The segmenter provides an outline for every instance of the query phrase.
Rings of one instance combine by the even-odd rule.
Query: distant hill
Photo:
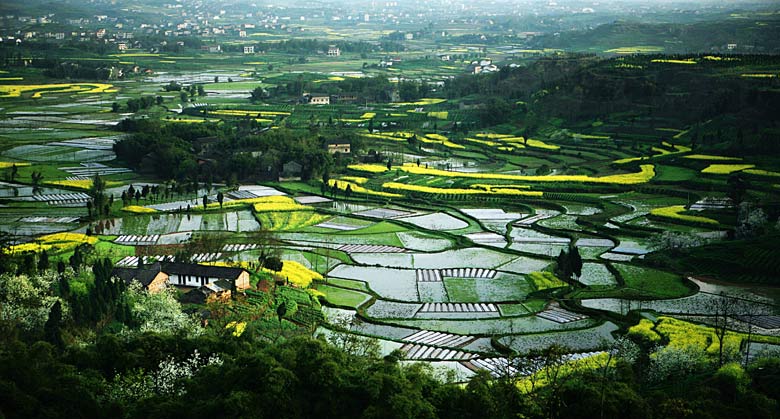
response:
[[[565,32],[538,37],[532,43],[533,48],[554,48],[573,51],[599,53],[620,52],[629,52],[631,47],[652,47],[649,52],[668,53],[727,52],[729,44],[737,44],[731,52],[742,53],[780,53],[780,12],[764,12],[766,13],[732,14],[728,20],[709,21],[686,24],[669,23],[665,24],[650,24],[628,21],[619,21],[599,26],[591,30]],[[637,48],[637,52],[647,52],[645,48]],[[617,49],[628,48],[622,51]]]

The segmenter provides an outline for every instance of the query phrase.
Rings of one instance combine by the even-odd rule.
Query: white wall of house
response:
[[[210,284],[224,278],[207,277],[203,276],[185,275],[172,274],[169,278],[169,284],[177,286],[199,287],[203,285]]]

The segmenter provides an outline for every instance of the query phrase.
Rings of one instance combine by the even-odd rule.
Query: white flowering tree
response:
[[[695,345],[679,347],[665,346],[650,355],[650,367],[647,373],[648,380],[652,382],[661,382],[675,376],[682,377],[701,371],[710,367],[711,363],[707,357],[705,352]]]
[[[112,381],[109,392],[110,398],[118,402],[136,402],[157,395],[185,395],[185,390],[181,383],[183,380],[191,378],[203,367],[213,365],[217,366],[222,365],[223,361],[218,355],[203,357],[196,349],[189,358],[178,361],[171,357],[160,362],[155,370],[147,371],[140,369],[131,370],[124,374],[117,374]]]
[[[175,298],[171,289],[167,289],[154,293],[150,293],[142,288],[138,282],[133,282],[126,291],[124,295],[130,308],[133,324],[137,325],[136,330],[140,332],[151,332],[165,334],[180,334],[192,337],[202,334],[202,328],[196,318],[183,312],[180,304]]]
[[[0,275],[0,320],[14,323],[24,331],[36,331],[41,330],[48,319],[50,310],[56,301],[60,300],[62,305],[63,317],[67,316],[68,310],[66,302],[53,294],[52,285],[58,280],[55,272],[48,271],[41,274],[33,275],[14,275],[7,273]]]

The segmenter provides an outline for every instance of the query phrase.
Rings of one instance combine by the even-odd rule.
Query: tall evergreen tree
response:
[[[49,313],[49,317],[44,326],[44,334],[46,341],[59,348],[64,348],[64,342],[62,336],[61,326],[62,322],[62,310],[61,303],[58,299],[52,306]]]

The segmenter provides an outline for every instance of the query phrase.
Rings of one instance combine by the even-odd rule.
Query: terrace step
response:
[[[514,376],[518,374],[518,370],[513,366],[509,362],[506,358],[501,357],[497,358],[478,358],[463,362],[461,363],[466,367],[473,371],[486,370],[493,376],[497,378],[504,376]]]
[[[498,309],[496,305],[492,303],[424,303],[422,307],[419,311],[421,313],[448,313],[446,312],[455,313],[465,312],[478,313],[485,313],[498,312]]]
[[[439,348],[433,346],[408,343],[400,348],[406,355],[406,359],[415,360],[447,360],[460,361],[469,360],[475,357],[476,355],[472,353],[455,349]]]
[[[555,214],[537,214],[530,217],[524,218],[514,223],[514,226],[527,226],[535,223],[544,219],[553,217]]]
[[[319,224],[315,225],[315,227],[326,228],[335,230],[346,231],[350,231],[359,229],[365,227],[358,225],[353,225],[341,224],[330,222],[324,222]]]
[[[497,271],[491,269],[475,268],[455,268],[451,269],[441,269],[441,277],[473,278],[492,279],[496,277]]]
[[[58,206],[69,206],[82,205],[91,199],[89,195],[85,193],[66,193],[64,194],[45,194],[33,195],[33,197],[36,201],[45,202],[49,205]]]
[[[474,268],[453,268],[449,269],[416,269],[416,278],[417,282],[441,282],[446,277],[466,278],[487,279],[494,279],[498,272],[492,269]]]
[[[355,213],[357,215],[374,218],[387,219],[403,217],[414,215],[413,212],[399,210],[386,208],[375,208],[368,210],[362,211]]]
[[[160,237],[160,235],[121,235],[114,240],[114,242],[119,244],[136,245],[152,245],[156,244]]]
[[[562,324],[585,319],[589,317],[586,315],[569,311],[560,307],[557,303],[551,303],[546,309],[536,314],[538,317]]]
[[[349,253],[401,253],[406,252],[406,249],[398,247],[385,245],[367,245],[347,244],[339,247],[336,249]]]
[[[464,335],[458,335],[440,332],[424,330],[420,330],[402,339],[402,340],[412,343],[449,347],[460,347],[464,346],[477,338],[472,336]]]
[[[238,190],[240,191],[235,191],[229,192],[225,195],[229,198],[234,199],[250,199],[257,198],[258,196],[250,191],[244,190]]]
[[[29,217],[23,217],[17,220],[21,222],[32,223],[73,223],[78,221],[78,217],[54,217],[34,216]]]
[[[226,244],[222,249],[223,252],[239,252],[248,250],[252,250],[258,248],[258,244]]]
[[[222,253],[202,253],[193,255],[190,259],[193,262],[210,262],[218,260],[222,257]],[[144,264],[151,264],[155,262],[174,262],[175,258],[173,255],[154,255],[150,256],[143,256]],[[136,267],[138,264],[139,256],[127,256],[116,263],[116,266],[123,267]]]
[[[416,278],[417,282],[442,282],[442,277],[440,271],[435,269],[416,269]]]

